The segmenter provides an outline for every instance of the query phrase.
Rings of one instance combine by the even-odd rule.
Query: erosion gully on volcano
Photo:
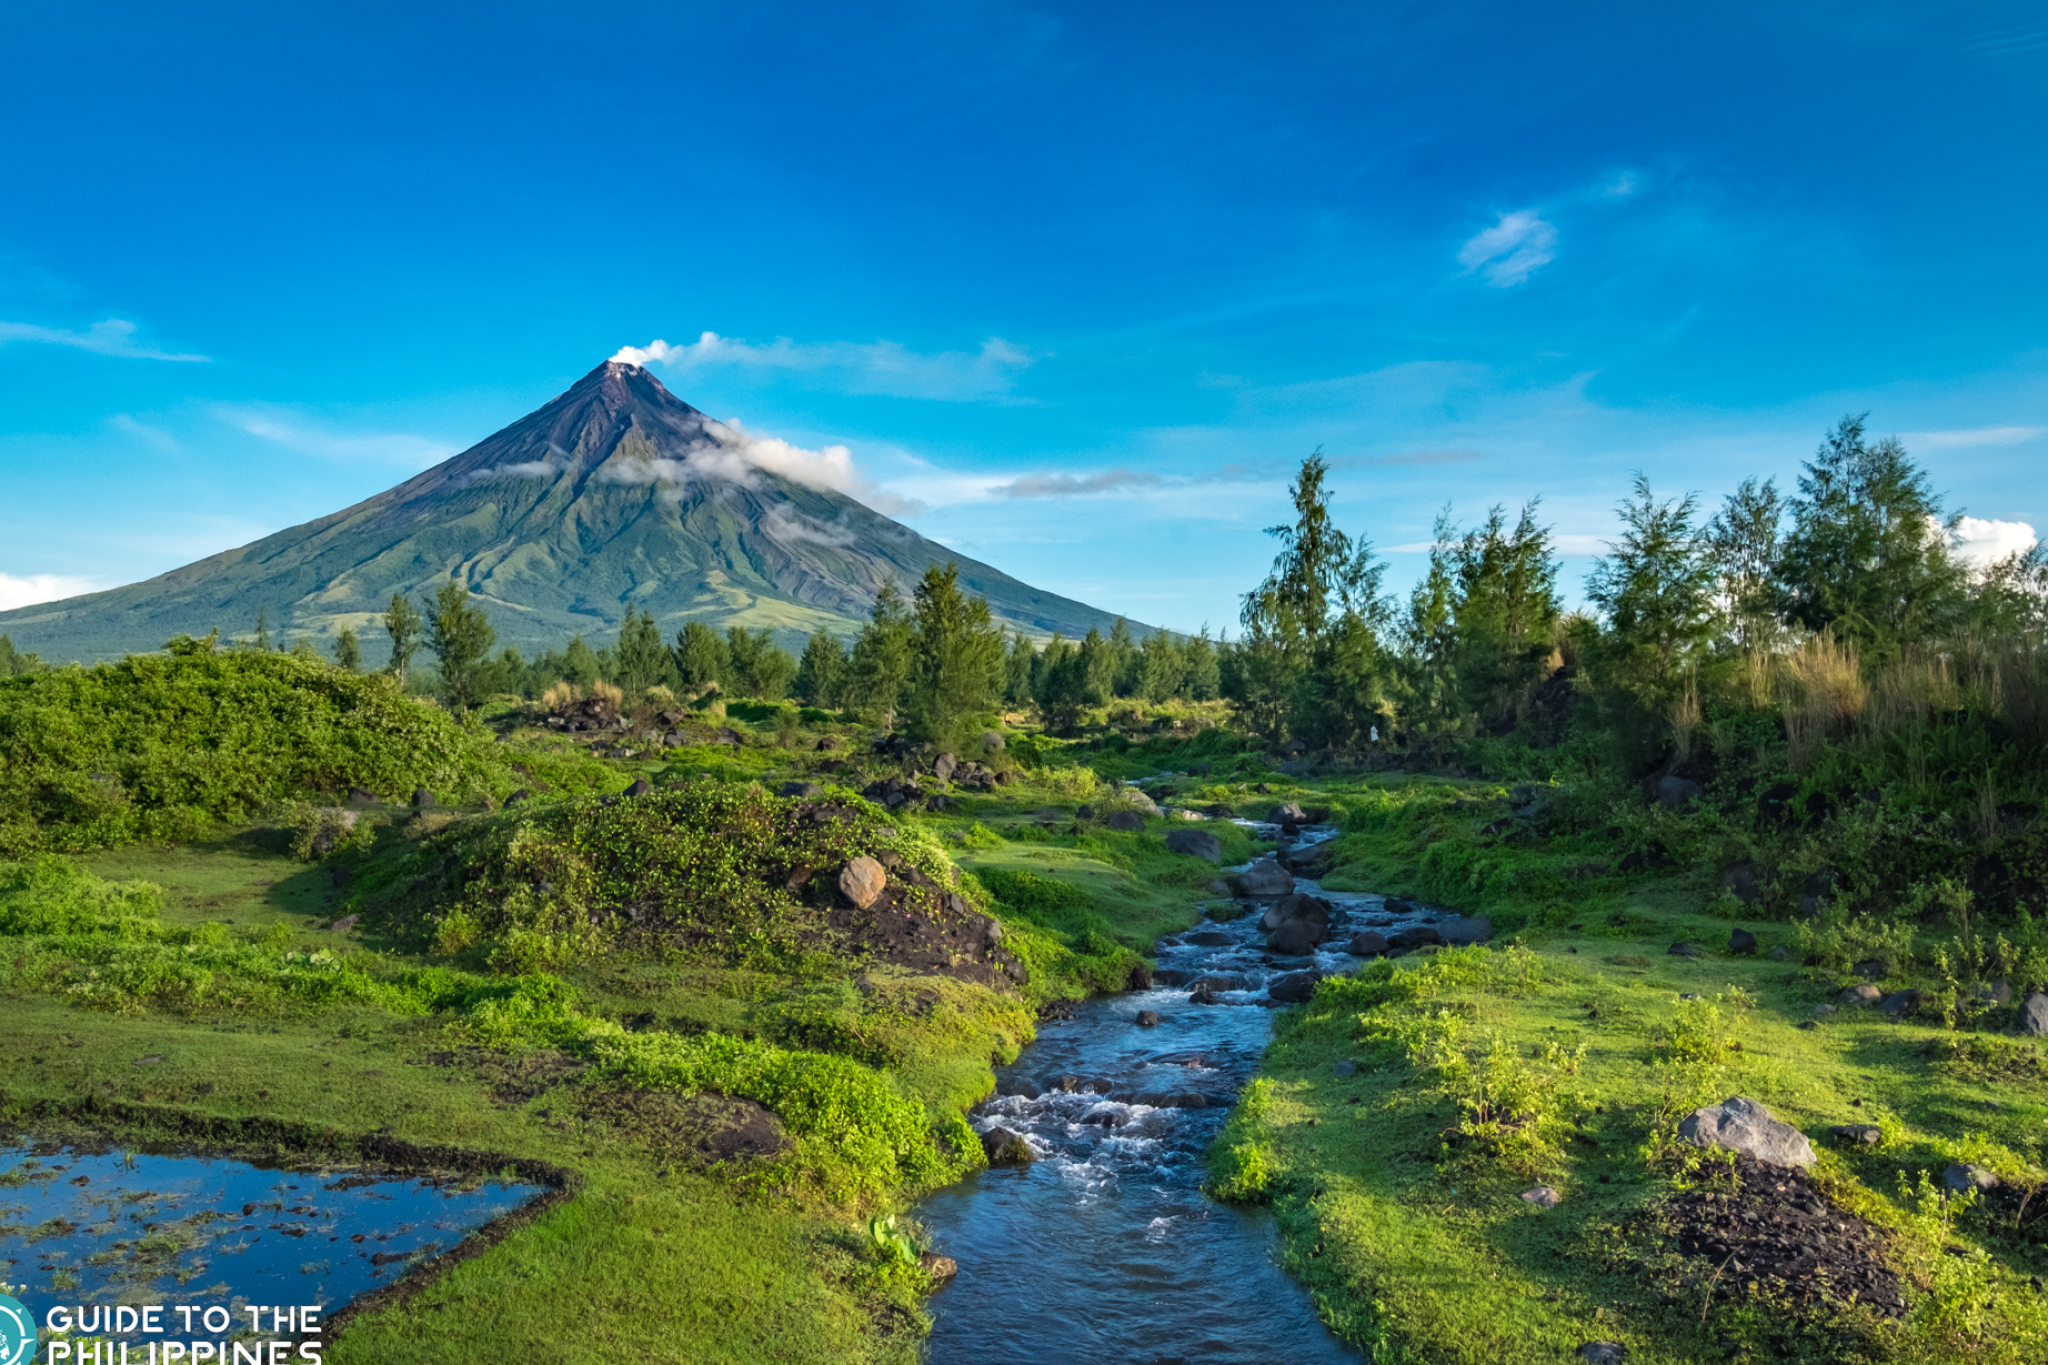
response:
[[[995,1167],[932,1198],[919,1211],[937,1250],[959,1262],[959,1276],[930,1304],[935,1320],[928,1356],[937,1365],[1041,1365],[1045,1362],[1290,1362],[1356,1362],[1362,1357],[1321,1325],[1308,1298],[1276,1265],[1277,1238],[1269,1216],[1212,1202],[1201,1191],[1207,1151],[1271,1036],[1269,985],[1291,972],[1347,970],[1360,960],[1344,951],[1358,931],[1440,926],[1461,938],[1484,933],[1484,926],[1374,895],[1329,894],[1297,875],[1295,892],[1322,896],[1334,907],[1329,935],[1302,957],[1280,957],[1262,943],[1261,916],[1273,896],[1218,902],[1207,922],[1158,942],[1155,989],[1089,1001],[1042,1025],[1037,1041],[999,1075],[997,1093],[970,1116],[979,1131],[1002,1127],[1023,1137],[1036,1157],[1030,1164]],[[1300,867],[1303,851],[1335,835],[1331,827],[1252,825]],[[1140,1025],[1141,1011],[1157,1015],[1157,1025]]]

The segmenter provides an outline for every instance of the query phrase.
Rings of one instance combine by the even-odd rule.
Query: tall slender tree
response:
[[[383,623],[390,640],[390,654],[386,669],[402,683],[406,679],[412,657],[421,642],[425,625],[423,615],[400,593],[394,593]]]
[[[1719,617],[1715,601],[1716,577],[1704,528],[1697,525],[1697,496],[1689,493],[1677,501],[1657,501],[1646,476],[1638,472],[1633,481],[1633,495],[1616,508],[1624,530],[1587,579],[1587,596],[1607,616],[1602,653],[1614,680],[1657,715],[1686,686],[1708,654],[1718,631]]]
[[[481,700],[481,671],[497,636],[482,605],[472,602],[468,585],[452,576],[437,592],[432,611],[427,619],[426,642],[438,658],[444,695],[457,709],[466,711]]]
[[[337,665],[348,672],[360,672],[362,665],[362,659],[359,641],[353,629],[344,627],[337,634],[334,645]]]
[[[838,638],[821,629],[811,636],[799,661],[793,690],[799,699],[813,706],[830,707],[838,705],[842,676],[846,667],[845,651]]]
[[[616,681],[629,696],[640,697],[668,676],[671,661],[651,612],[641,613],[629,607],[614,652]]]

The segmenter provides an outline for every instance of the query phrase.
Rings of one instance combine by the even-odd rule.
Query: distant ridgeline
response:
[[[847,637],[860,628],[885,583],[905,592],[933,564],[958,563],[962,588],[987,600],[997,621],[1038,638],[1112,630],[1115,616],[1039,589],[948,550],[835,490],[809,486],[748,459],[749,438],[678,400],[642,368],[608,361],[552,402],[459,455],[360,504],[134,585],[0,613],[0,633],[51,661],[92,660],[157,649],[175,634],[241,636],[263,615],[270,630],[327,644],[352,627],[381,663],[383,636],[372,629],[395,593],[429,597],[454,574],[488,606],[500,641],[528,652],[562,648],[573,636],[611,637],[630,609],[650,615],[666,635],[690,618],[717,628],[764,629],[787,648],[820,629]]]

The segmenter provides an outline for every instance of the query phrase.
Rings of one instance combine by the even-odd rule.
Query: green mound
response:
[[[364,883],[357,900],[368,909],[380,903],[380,888],[401,881],[411,892],[394,928],[447,954],[480,948],[500,970],[556,969],[630,949],[684,949],[722,962],[774,971],[815,970],[882,946],[834,898],[839,870],[853,857],[876,857],[889,872],[883,903],[901,916],[959,931],[984,920],[977,887],[963,879],[934,840],[848,792],[821,800],[775,797],[757,786],[692,782],[638,797],[583,799],[554,803],[458,822]],[[904,964],[944,969],[937,961]]]
[[[181,841],[202,836],[215,822],[245,820],[282,801],[361,786],[389,798],[424,786],[443,801],[478,802],[521,785],[483,731],[408,697],[387,677],[357,675],[307,658],[249,651],[197,651],[0,679],[0,854],[17,856],[39,850],[83,851],[141,839]]]

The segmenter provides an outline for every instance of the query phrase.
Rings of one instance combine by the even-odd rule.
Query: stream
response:
[[[1313,966],[1329,973],[1351,970],[1360,960],[1340,950],[1358,928],[1435,923],[1429,910],[1393,917],[1380,896],[1322,892],[1312,880],[1296,877],[1296,891],[1325,896],[1337,909],[1332,936],[1313,957],[1275,958],[1262,946],[1258,901],[1219,902],[1244,914],[1224,922],[1208,920],[1158,942],[1161,977],[1177,984],[1082,1002],[1069,1020],[1047,1020],[1015,1064],[998,1072],[998,1093],[969,1115],[978,1132],[999,1126],[1024,1136],[1037,1159],[1027,1165],[992,1168],[931,1198],[918,1210],[936,1251],[958,1260],[958,1278],[929,1302],[935,1321],[928,1352],[933,1365],[1042,1365],[1048,1362],[1176,1363],[1357,1362],[1363,1358],[1322,1326],[1306,1294],[1276,1265],[1277,1234],[1269,1215],[1212,1202],[1201,1191],[1208,1149],[1271,1036],[1272,1012],[1260,1006],[1272,976]],[[1189,981],[1216,975],[1238,978],[1214,1006],[1190,1003]],[[1281,844],[1295,850],[1328,838],[1337,831],[1312,824]],[[1275,825],[1254,825],[1261,838],[1281,838]],[[1158,1014],[1156,1027],[1138,1025],[1140,1010]]]

